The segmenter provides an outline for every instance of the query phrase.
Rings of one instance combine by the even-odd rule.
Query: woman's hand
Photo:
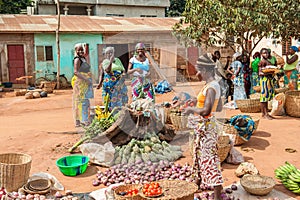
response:
[[[98,84],[96,88],[96,89],[100,89],[102,86],[102,82]]]
[[[140,73],[144,72],[143,71],[143,70],[139,68],[135,68],[134,71]]]
[[[185,115],[190,115],[188,114],[194,113],[194,108],[192,107],[187,107],[182,109],[182,113]]]

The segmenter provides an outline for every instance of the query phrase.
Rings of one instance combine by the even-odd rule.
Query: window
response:
[[[292,42],[291,39],[292,38],[285,40],[282,41],[282,55],[287,55],[289,47],[290,47]]]
[[[37,61],[53,61],[53,53],[52,46],[36,46]]]
[[[140,15],[140,17],[158,17],[155,15]]]

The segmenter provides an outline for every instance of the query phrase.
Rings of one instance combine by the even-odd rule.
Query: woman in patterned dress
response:
[[[197,63],[196,69],[198,78],[204,80],[206,84],[197,96],[196,107],[188,107],[183,110],[186,115],[193,114],[189,116],[189,126],[194,128],[195,137],[193,155],[193,169],[196,177],[203,185],[213,187],[214,191],[215,199],[221,200],[221,193],[223,181],[220,166],[220,161],[217,152],[217,144],[218,140],[217,127],[212,112],[221,111],[216,108],[221,108],[222,104],[220,97],[221,95],[220,86],[214,77],[214,69],[215,63],[211,60],[207,54],[199,57]]]
[[[147,78],[150,74],[149,61],[145,54],[145,47],[143,43],[138,43],[135,48],[136,52],[136,53],[129,61],[128,69],[127,73],[129,74],[133,74],[133,78],[131,82],[132,92],[132,100],[134,101],[138,99],[146,99],[155,102],[155,91],[154,87],[149,79]]]
[[[262,117],[268,119],[273,119],[275,118],[268,114],[268,101],[272,100],[272,99],[275,95],[274,78],[274,74],[272,73],[264,73],[263,70],[266,66],[277,66],[276,59],[272,61],[272,60],[267,59],[269,58],[269,53],[268,49],[264,48],[262,48],[260,52],[262,57],[261,60],[258,65],[259,67],[260,84],[261,88],[260,102],[261,106]]]
[[[72,79],[73,95],[73,102],[72,100],[73,106],[72,105],[73,111],[73,115],[75,122],[75,127],[79,127],[81,125],[88,125],[90,122],[90,118],[89,120],[90,114],[90,99],[94,97],[93,91],[92,80],[92,75],[90,71],[90,66],[87,62],[84,56],[85,52],[84,51],[84,45],[81,43],[79,43],[75,45],[74,69],[74,75]]]
[[[100,89],[102,85],[102,98],[104,102],[105,105],[107,100],[108,102],[108,107],[109,111],[116,107],[120,107],[126,105],[128,102],[127,87],[125,84],[125,80],[123,76],[123,71],[124,73],[125,69],[120,59],[114,57],[114,48],[112,47],[107,47],[105,50],[105,58],[101,64],[99,68],[99,83],[96,89]],[[104,98],[107,96],[108,94],[108,98]]]

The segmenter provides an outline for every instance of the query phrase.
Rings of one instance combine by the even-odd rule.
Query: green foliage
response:
[[[0,14],[19,14],[21,11],[21,9],[26,9],[28,5],[30,7],[33,1],[31,0],[0,0]]]
[[[166,12],[166,15],[169,17],[175,17],[182,16],[180,15],[184,12],[186,0],[170,0],[170,6]]]
[[[182,20],[173,27],[174,33],[180,41],[182,41],[188,46],[193,40],[193,44],[204,45],[224,44],[234,49],[234,46],[240,46],[245,51],[247,51],[246,47],[249,40],[251,40],[254,48],[260,42],[262,38],[270,36],[280,38],[299,37],[300,23],[300,2],[292,0],[218,0],[187,0]],[[252,52],[252,48],[248,52]]]

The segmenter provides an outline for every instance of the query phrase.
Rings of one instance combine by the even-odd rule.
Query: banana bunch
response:
[[[98,120],[103,119],[105,119],[109,117],[110,116],[110,112],[108,111],[105,112],[98,104],[95,109],[95,112],[97,116]]]
[[[275,177],[281,180],[282,184],[288,189],[294,193],[299,194],[300,194],[300,170],[290,163],[286,161],[285,164],[275,169]]]

